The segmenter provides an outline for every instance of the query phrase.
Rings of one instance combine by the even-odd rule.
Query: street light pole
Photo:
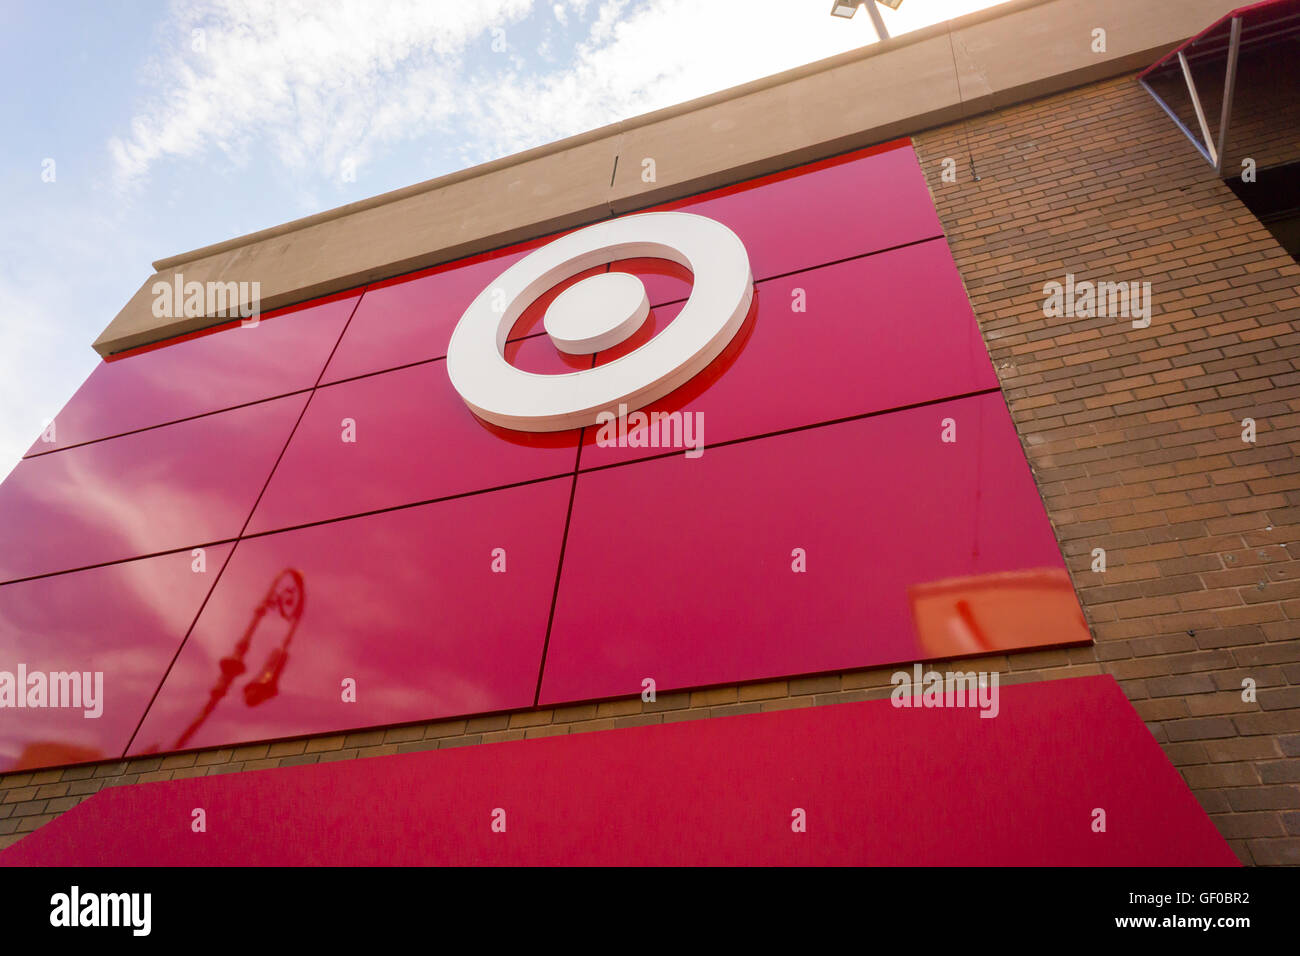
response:
[[[834,0],[831,12],[833,16],[849,19],[853,17],[859,6],[865,6],[880,40],[888,40],[890,36],[876,3],[882,3],[896,10],[901,4],[902,0]]]
[[[875,0],[867,0],[864,4],[876,30],[880,40],[888,40],[890,36],[886,28],[881,14],[876,4]]]

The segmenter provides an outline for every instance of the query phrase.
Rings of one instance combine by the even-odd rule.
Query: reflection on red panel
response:
[[[575,464],[578,432],[528,433],[503,430],[474,417],[451,385],[442,360],[317,389],[249,525],[252,534],[571,472]],[[553,372],[571,371],[544,334],[518,343],[519,361]],[[348,422],[352,422],[354,441],[347,441]]]
[[[562,374],[591,368],[594,360],[593,355],[572,355],[559,352],[544,333],[507,342],[503,351],[504,357],[509,364],[522,370],[539,374]]]
[[[754,278],[759,280],[941,235],[943,231],[915,153],[904,141],[849,154],[641,211],[676,210],[710,217],[730,227],[746,245]]]
[[[267,739],[532,706],[571,485],[566,478],[241,541],[135,740],[132,754]],[[347,681],[354,682],[355,700],[347,700]]]
[[[256,324],[245,327],[235,322],[156,346],[136,350],[99,364],[55,419],[53,434],[38,439],[27,453],[31,455],[262,400],[314,386],[360,295],[351,293],[264,315]]]
[[[1111,676],[1097,676],[1003,687],[997,720],[960,708],[895,708],[881,700],[561,736],[351,761],[107,788],[0,854],[0,864],[12,866],[187,865],[767,865],[988,866],[1011,865],[1236,866],[1238,861]],[[177,821],[188,821],[195,806],[220,822],[220,838],[177,839]],[[1107,809],[1108,830],[1099,836],[1089,825],[1096,807]],[[490,827],[492,808],[504,809],[509,829],[503,835]],[[805,810],[806,832],[792,832],[792,807]],[[339,826],[378,801],[364,826]]]
[[[98,717],[86,717],[86,699],[77,707],[4,708],[0,722],[0,773],[120,757],[232,547],[216,544],[197,557],[188,551],[0,586],[0,670],[16,676],[21,666],[30,677],[20,692],[33,691],[39,683],[31,674],[80,673],[79,683],[95,696],[95,672],[103,674]]]
[[[547,310],[552,302],[563,292],[572,286],[585,279],[608,271],[608,266],[602,265],[581,272],[554,285],[531,303],[516,321],[509,334],[509,339],[518,339],[544,332],[543,322]]]
[[[673,393],[643,409],[646,414],[684,412],[702,431],[705,443],[714,443],[994,388],[998,382],[946,243],[942,239],[758,284],[752,316],[726,350],[708,368]],[[645,425],[627,430],[627,441],[612,447],[596,428],[586,432],[582,463],[584,468],[664,453]],[[623,344],[598,356],[597,365],[617,359],[648,341],[674,319],[681,305],[660,307],[642,329]]]
[[[637,693],[647,677],[661,690],[875,666],[926,657],[913,623],[909,592],[918,583],[975,575],[1064,566],[1001,395],[988,394],[706,450],[698,460],[678,455],[579,475],[541,695],[543,704]],[[1038,644],[1088,639],[1069,617],[1038,621]],[[943,420],[956,421],[957,442],[941,442]]]
[[[244,678],[240,690],[244,705],[254,707],[278,696],[280,680],[289,661],[290,645],[305,612],[306,585],[303,573],[295,567],[282,569],[271,582],[262,598],[257,604],[244,631],[229,653],[219,661],[219,673],[202,707],[176,738],[169,749],[183,749],[199,734],[218,706],[227,698],[233,686]],[[249,674],[248,654],[254,639],[265,631],[277,632],[270,642],[270,650],[262,667]]]
[[[549,236],[367,286],[358,308],[327,369],[322,382],[328,383],[444,356],[454,328],[467,307],[491,281],[533,249],[554,239]]]
[[[693,279],[689,270],[671,260],[652,258],[636,258],[614,261],[610,266],[610,271],[625,272],[638,276],[646,287],[649,303],[653,306],[685,300],[690,294],[693,283]]]
[[[0,487],[0,525],[7,533],[0,551],[0,581],[72,569],[238,537],[308,397],[303,393],[22,460]]]
[[[908,589],[914,621],[926,658],[956,657],[1044,645],[1044,622],[1050,622],[1057,642],[1067,644],[1090,642],[1088,628],[1066,569],[1050,567],[918,583]]]

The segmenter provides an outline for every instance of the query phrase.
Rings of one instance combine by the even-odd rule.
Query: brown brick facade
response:
[[[1097,641],[1094,658],[1115,677],[1243,862],[1260,864],[1300,863],[1300,463],[1294,452],[1300,437],[1300,269],[1208,166],[1133,79],[1123,78],[1006,110],[917,137],[917,147],[1011,410]],[[1043,287],[1067,274],[1093,281],[1150,281],[1154,303],[1150,328],[1135,329],[1126,318],[1045,318]],[[1249,153],[1251,141],[1267,144],[1272,160],[1300,158],[1300,149],[1281,155],[1275,130],[1241,124],[1233,141]],[[942,158],[958,158],[959,182],[942,182]],[[967,135],[981,181],[973,182],[966,167]],[[1094,548],[1106,549],[1107,571],[1092,572]],[[1257,442],[1244,443],[1242,420],[1257,421]],[[1242,701],[1244,678],[1257,682],[1257,702]],[[1083,655],[1048,652],[1045,663]],[[1244,103],[1260,91],[1242,87]]]
[[[1297,371],[1300,270],[1211,171],[1130,77],[994,113],[920,135],[915,142],[1006,395],[1098,643],[1095,647],[1021,653],[966,662],[962,669],[997,669],[1009,683],[1106,672],[1114,675],[1243,861],[1261,864],[1300,863],[1300,564],[1292,558],[1300,529],[1300,468],[1291,448],[1300,436],[1300,375]],[[628,699],[0,776],[0,848],[106,786],[887,697],[891,668],[658,695],[656,703]],[[1089,280],[1151,281],[1155,305],[1151,327],[1139,331],[1120,319],[1046,319],[1042,310],[1043,284],[1068,272]],[[1258,421],[1258,443],[1241,442],[1241,418]],[[957,159],[958,183],[942,182],[943,158]],[[1240,699],[1244,676],[1258,682],[1257,703]],[[1092,572],[1092,550],[1105,548],[1108,570]],[[981,179],[973,183],[966,161],[968,138]]]

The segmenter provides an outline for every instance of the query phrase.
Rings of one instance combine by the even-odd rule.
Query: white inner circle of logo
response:
[[[688,213],[656,212],[602,222],[558,238],[508,268],[469,305],[452,334],[445,365],[453,386],[472,410],[489,423],[524,431],[556,431],[595,423],[601,411],[633,410],[661,398],[693,377],[719,355],[740,328],[752,302],[753,284],[746,249],[733,231],[715,220]],[[603,366],[556,375],[535,374],[513,367],[504,358],[505,339],[524,310],[552,286],[588,269],[617,260],[642,257],[670,259],[692,271],[694,280],[691,294],[675,320],[646,344]],[[583,280],[555,299],[552,309],[570,292],[582,304],[583,318],[575,318],[564,305],[553,330],[548,310],[545,327],[562,350],[558,337],[585,352],[592,341],[617,334],[622,336],[596,350],[624,340],[645,320],[628,315],[625,282],[596,282],[620,274],[608,274]]]
[[[583,280],[561,293],[548,308],[544,318],[544,327],[554,345],[562,352],[575,355],[590,354],[620,344],[637,331],[649,314],[648,296],[642,280],[628,273],[617,272],[599,274]]]

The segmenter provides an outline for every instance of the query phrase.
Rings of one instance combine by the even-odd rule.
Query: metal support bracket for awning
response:
[[[1197,137],[1182,121],[1175,112],[1153,88],[1144,75],[1138,80],[1141,84],[1201,154],[1215,169],[1216,174],[1221,175],[1230,126],[1237,75],[1238,58],[1241,43],[1242,17],[1234,16],[1230,22],[1231,33],[1228,47],[1224,90],[1218,136],[1217,140],[1211,136],[1205,112],[1201,102],[1185,51],[1179,50],[1177,55],[1204,142],[1198,141]]]

